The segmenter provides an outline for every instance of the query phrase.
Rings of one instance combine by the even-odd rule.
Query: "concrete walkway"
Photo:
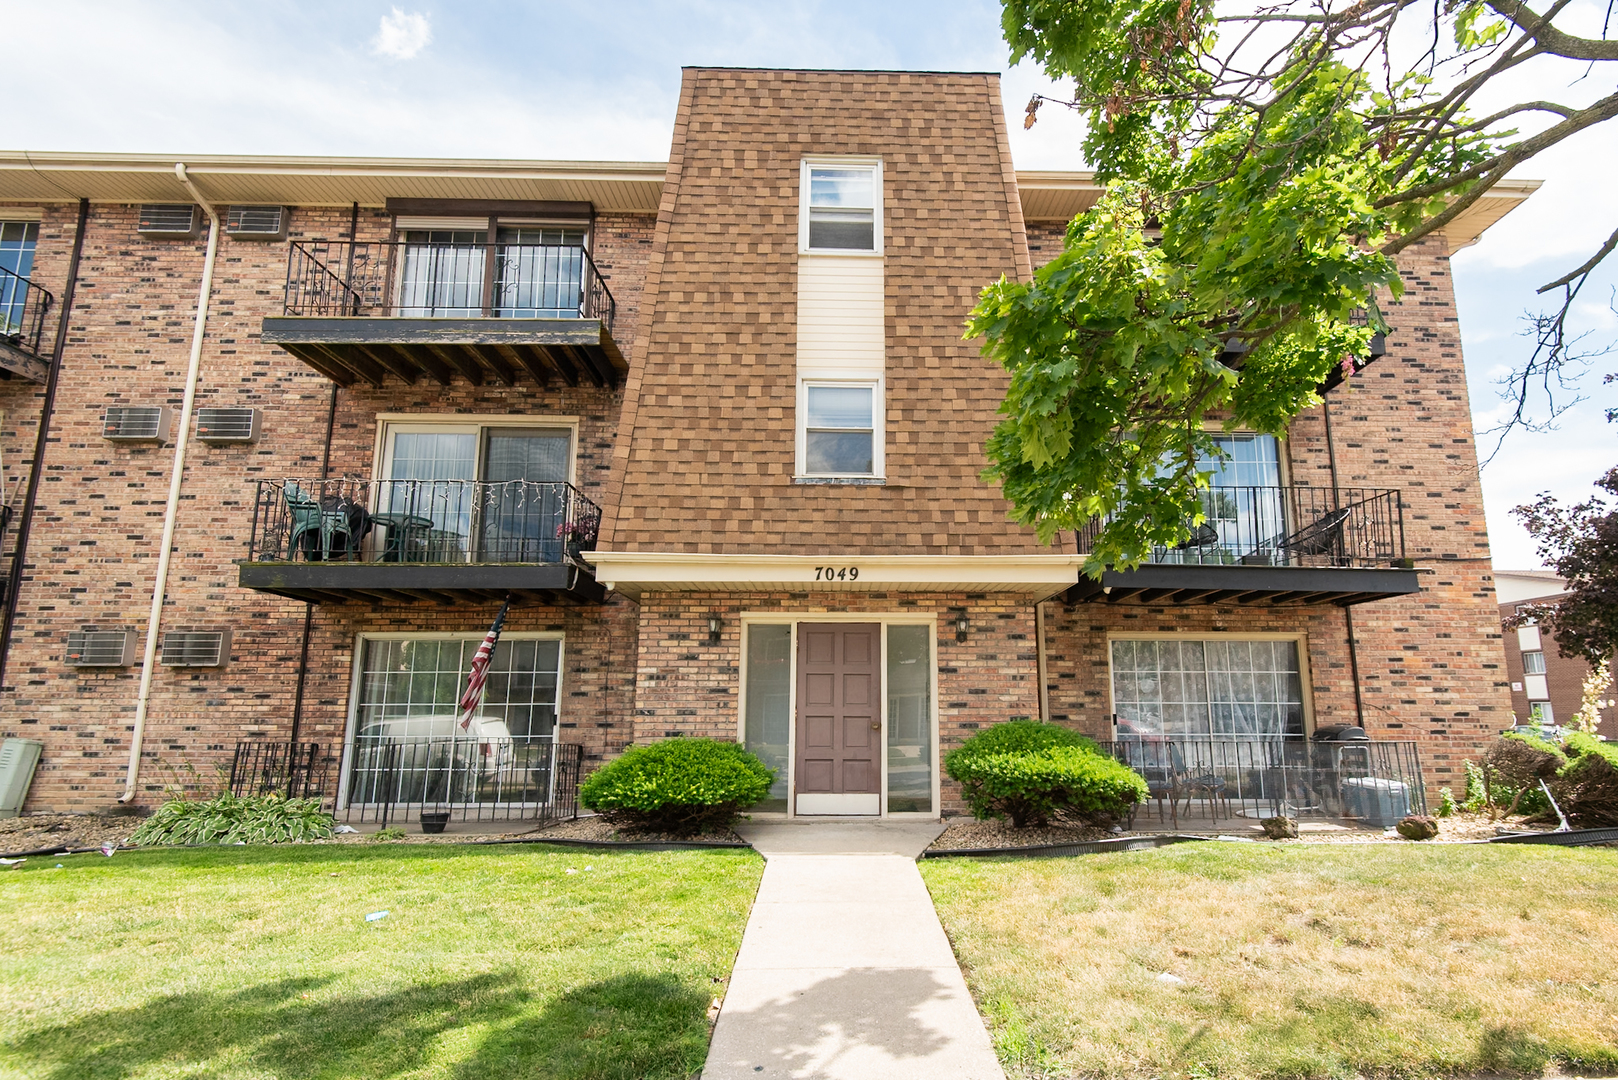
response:
[[[716,1026],[702,1080],[797,1080],[1005,1080],[914,861],[943,828],[936,823],[816,822],[748,825],[737,829],[768,861]]]

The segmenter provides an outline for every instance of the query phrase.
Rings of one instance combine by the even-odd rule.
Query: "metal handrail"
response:
[[[42,355],[41,346],[47,314],[54,303],[54,294],[5,267],[0,267],[0,338],[6,339],[13,347],[22,348],[37,357]]]
[[[327,562],[428,564],[561,564],[595,548],[602,510],[569,483],[524,481],[300,479],[258,479],[248,551],[248,562],[322,561]]]
[[[1177,546],[1154,548],[1145,561],[1156,564],[1296,566],[1321,567],[1386,567],[1405,559],[1402,502],[1399,490],[1271,485],[1221,486],[1206,488],[1202,494],[1202,521],[1188,523],[1189,538]],[[1098,516],[1077,532],[1078,552],[1088,553],[1106,521]]]
[[[290,245],[283,312],[290,316],[477,317],[524,318],[598,318],[611,330],[616,314],[616,302],[587,249],[578,246],[519,244],[488,241],[469,243],[432,243],[405,241],[362,241],[312,239],[293,241]]]

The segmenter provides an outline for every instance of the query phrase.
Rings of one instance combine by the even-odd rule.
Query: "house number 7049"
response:
[[[860,570],[856,567],[839,567],[825,566],[816,568],[816,581],[847,580],[857,580]]]

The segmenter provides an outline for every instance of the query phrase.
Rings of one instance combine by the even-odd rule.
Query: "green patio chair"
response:
[[[304,492],[298,484],[289,480],[284,483],[283,496],[287,505],[291,524],[288,557],[294,558],[301,547],[307,560],[329,561],[332,557],[335,539],[340,535],[342,539],[340,553],[346,557],[350,550],[352,543],[348,514],[342,510],[326,509]]]

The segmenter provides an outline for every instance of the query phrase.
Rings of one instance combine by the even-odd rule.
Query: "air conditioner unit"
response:
[[[161,646],[160,663],[171,667],[220,667],[229,660],[231,634],[229,630],[200,632],[170,632],[163,635]]]
[[[139,235],[166,237],[193,237],[197,231],[197,215],[195,206],[187,204],[147,204],[141,206],[137,229]]]
[[[68,633],[66,658],[68,665],[76,667],[125,667],[133,663],[133,635],[127,631],[78,631]]]
[[[8,738],[0,742],[0,818],[14,818],[19,816],[44,746],[40,741],[18,738]]]
[[[258,440],[260,433],[260,411],[253,408],[202,408],[197,411],[196,436],[199,441],[210,443],[250,443]]]
[[[289,213],[284,206],[269,206],[233,205],[228,208],[226,223],[226,233],[235,239],[266,240],[282,240],[287,236]]]
[[[127,406],[108,408],[104,418],[104,438],[115,441],[166,441],[170,426],[169,410],[167,406]]]

